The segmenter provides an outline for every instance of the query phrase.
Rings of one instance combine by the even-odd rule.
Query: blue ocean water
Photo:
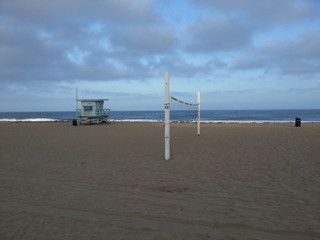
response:
[[[294,122],[296,118],[301,118],[302,121],[307,122],[320,122],[320,109],[293,109],[289,110],[201,110],[201,122]],[[0,112],[0,121],[69,121],[76,118],[74,111],[60,111],[56,112]],[[155,122],[164,121],[164,111],[112,111],[110,121],[132,121]],[[176,110],[171,112],[171,120],[178,122],[191,122],[197,120],[197,112],[195,111]]]

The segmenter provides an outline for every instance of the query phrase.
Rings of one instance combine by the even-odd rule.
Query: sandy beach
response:
[[[82,125],[74,126],[69,122],[18,123],[2,122],[0,126],[0,239],[78,239],[237,239],[266,239],[271,240],[320,239],[320,123],[302,123],[302,127],[294,127],[294,123],[273,123],[243,124],[231,123],[202,124],[201,136],[196,136],[196,125],[189,123],[172,124],[172,160],[164,161],[163,123],[113,123],[98,125]]]

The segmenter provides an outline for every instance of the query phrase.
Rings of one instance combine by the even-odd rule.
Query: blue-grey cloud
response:
[[[155,11],[153,3],[147,0],[97,0],[93,2],[84,0],[60,0],[52,1],[30,0],[26,1],[14,0],[1,0],[1,13],[6,16],[7,15],[40,25],[45,25],[54,27],[56,24],[60,29],[61,25],[61,22],[69,21],[84,22],[89,19],[92,21],[110,21],[117,26],[123,24],[148,24],[160,21],[159,15],[155,14]]]
[[[214,74],[217,70],[221,69],[225,69],[227,67],[227,63],[217,58],[214,58],[211,60],[206,61],[199,64],[193,62],[189,62],[182,58],[183,57],[173,56],[170,56],[162,58],[159,61],[154,63],[154,69],[157,69],[164,72],[165,71],[169,71],[166,69],[170,69],[170,71],[176,77],[190,78],[195,77],[202,77]]]
[[[187,27],[186,32],[187,37],[190,39],[186,47],[189,51],[194,52],[210,53],[214,51],[218,52],[225,51],[238,50],[249,45],[251,41],[251,32],[249,28],[245,25],[239,22],[235,19],[225,16],[220,16],[218,17],[209,17],[198,20],[194,22],[189,26]]]
[[[312,74],[319,75],[320,57],[320,33],[316,32],[310,32],[302,35],[296,40],[286,41],[276,41],[270,42],[257,48],[252,48],[248,54],[239,58],[235,62],[234,67],[239,70],[248,70],[259,69],[271,71],[277,71],[283,74]]]
[[[261,0],[257,1],[253,0],[193,0],[194,4],[211,9],[214,11],[222,11],[231,16],[237,17],[240,21],[245,22],[255,28],[268,27],[273,27],[274,25],[287,24],[319,16],[319,4],[317,0],[283,0],[279,1]]]
[[[126,51],[130,50],[131,53],[135,54],[134,57],[138,57],[142,55],[151,54],[164,54],[173,51],[178,44],[178,40],[174,32],[169,29],[162,29],[138,28],[133,29],[129,29],[115,32],[111,37],[110,40],[113,46],[116,48],[124,49]]]
[[[264,54],[275,56],[279,58],[293,58],[316,59],[320,59],[320,31],[318,32],[308,32],[303,34],[296,40],[279,41],[274,41],[263,46],[258,51]]]
[[[44,1],[31,0],[27,2],[19,1],[1,1],[1,16],[3,20],[0,24],[0,49],[2,58],[0,60],[0,81],[53,81],[96,80],[139,79],[144,79],[151,76],[151,68],[136,58],[159,54],[171,52],[178,41],[172,31],[164,25],[159,14],[155,12],[154,5],[149,1],[144,1],[115,0],[90,2],[82,0],[78,1],[71,0],[50,2]]]

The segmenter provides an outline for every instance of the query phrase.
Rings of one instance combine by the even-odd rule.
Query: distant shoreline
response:
[[[294,122],[296,118],[300,118],[304,122],[320,122],[320,110],[205,110],[201,112],[201,123],[227,123],[231,122],[240,123],[254,122],[252,123],[277,122]],[[0,121],[26,121],[30,122],[34,121],[38,122],[47,121],[71,121],[76,118],[75,112],[71,111],[67,112],[62,111],[60,112],[20,112],[0,113]],[[119,122],[160,122],[164,121],[164,111],[111,111],[110,121]],[[173,110],[171,113],[171,122],[195,122],[197,119],[197,111],[193,111],[179,110],[180,111]]]
[[[45,123],[66,122],[70,122],[74,121],[72,119],[68,120],[46,119],[0,119],[0,123]],[[201,124],[233,124],[231,123],[238,124],[236,123],[243,124],[251,124],[278,123],[293,123],[296,121],[235,121],[231,120],[225,121],[214,120],[212,121],[200,121]],[[165,121],[157,120],[110,120],[107,122],[112,123],[161,123]],[[189,123],[192,124],[197,122],[195,121],[169,121],[172,123],[177,123],[181,124],[185,123]],[[320,123],[320,121],[300,121],[303,123]],[[95,123],[91,123],[92,125],[96,125]],[[91,125],[89,124],[84,124],[87,125]],[[101,123],[104,124],[106,123]]]

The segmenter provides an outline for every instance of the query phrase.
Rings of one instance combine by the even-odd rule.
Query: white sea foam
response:
[[[280,121],[270,120],[252,120],[254,121],[246,120],[237,121],[235,120],[213,120],[210,120],[206,121],[202,121],[200,122],[205,124],[208,123],[240,123],[255,123],[259,124],[264,123],[293,123],[296,121],[284,121],[278,120]],[[303,123],[316,123],[320,122],[320,121],[303,121]]]
[[[120,120],[116,119],[111,119],[110,122],[162,122],[161,120],[157,120],[145,119],[124,119]]]
[[[25,119],[0,119],[1,122],[50,122],[59,121],[58,119],[44,118],[27,118]]]
[[[242,121],[238,120],[206,120],[208,121],[204,120],[206,121],[201,121],[201,123],[292,123],[292,121],[277,121],[261,120],[240,120]]]

